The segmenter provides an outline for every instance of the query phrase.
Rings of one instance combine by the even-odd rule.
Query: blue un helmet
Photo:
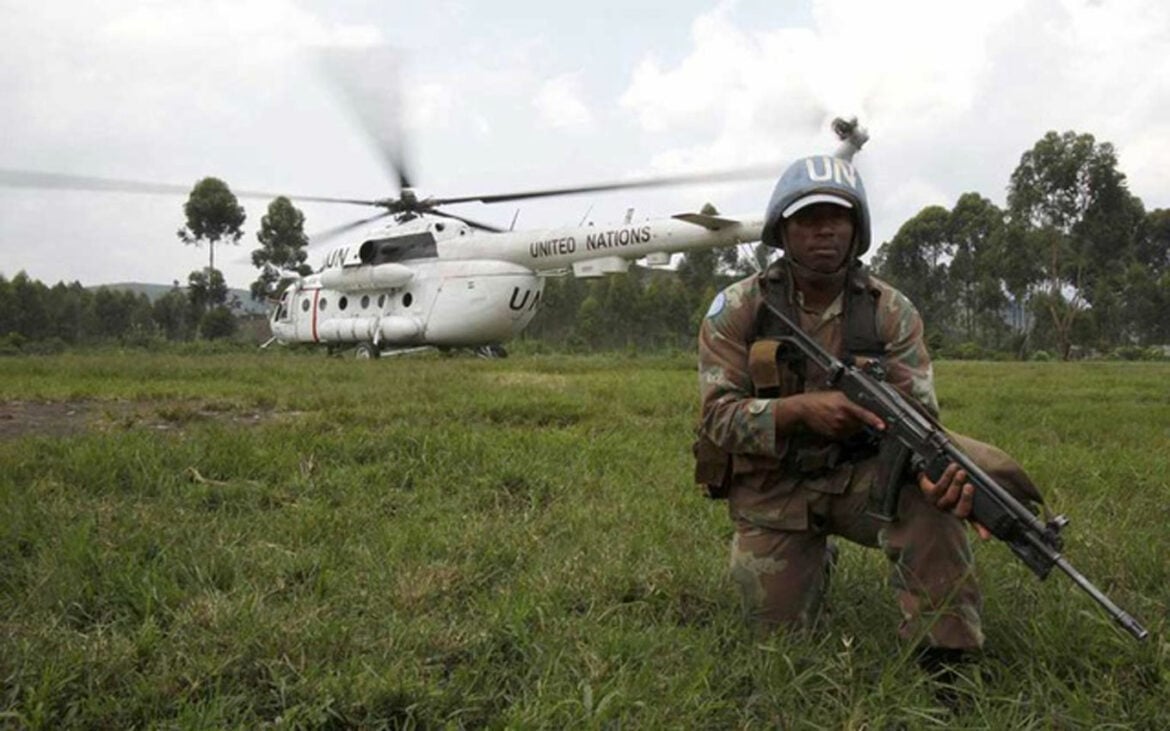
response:
[[[849,161],[830,155],[818,155],[797,160],[787,168],[777,183],[767,206],[761,241],[767,245],[776,248],[783,248],[782,231],[783,220],[791,216],[804,207],[818,203],[833,203],[852,210],[855,223],[853,258],[859,257],[868,250],[871,242],[870,218],[864,186],[860,175]]]

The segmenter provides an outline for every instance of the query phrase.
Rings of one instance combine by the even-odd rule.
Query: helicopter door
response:
[[[281,295],[273,318],[274,322],[287,323],[291,320],[290,303],[293,298],[291,292],[287,290]]]
[[[317,303],[320,291],[319,289],[298,291],[293,306],[295,329],[295,339],[299,342],[318,342],[317,327]]]

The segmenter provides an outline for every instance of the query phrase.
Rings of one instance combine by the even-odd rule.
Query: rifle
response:
[[[878,519],[888,522],[895,520],[905,468],[925,472],[930,479],[937,482],[951,462],[956,463],[968,474],[968,480],[975,488],[970,519],[986,527],[993,536],[1006,543],[1019,559],[1041,579],[1045,579],[1055,565],[1095,600],[1124,629],[1139,641],[1147,638],[1148,632],[1137,620],[1119,607],[1061,556],[1062,544],[1060,533],[1069,520],[1060,515],[1043,522],[955,445],[940,424],[925,410],[909,401],[888,383],[880,363],[872,361],[861,367],[841,361],[825,350],[788,317],[765,298],[764,304],[792,333],[779,339],[782,344],[794,346],[827,374],[828,385],[842,391],[851,401],[877,415],[887,426],[881,434],[881,458],[888,461],[890,477],[884,485],[876,484],[871,488],[869,513]],[[789,358],[778,351],[778,360]]]

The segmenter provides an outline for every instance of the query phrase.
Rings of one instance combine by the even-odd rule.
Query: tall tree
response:
[[[261,227],[256,236],[262,246],[252,251],[251,256],[253,265],[261,270],[259,277],[251,285],[252,298],[259,301],[271,296],[283,288],[296,276],[308,275],[312,270],[306,262],[308,239],[304,232],[304,214],[287,198],[282,196],[275,199],[269,204],[266,215],[262,218]]]
[[[1000,256],[1004,234],[1004,213],[989,200],[974,192],[969,192],[962,195],[950,213],[948,236],[954,247],[947,274],[951,289],[957,300],[955,311],[957,328],[968,341],[993,346],[997,345],[998,334],[1003,330],[1002,315],[1007,303],[1001,282],[1002,268]]]
[[[899,289],[913,302],[925,321],[927,328],[936,333],[944,332],[952,306],[952,299],[948,290],[948,273],[947,262],[954,250],[950,237],[950,214],[945,208],[936,205],[927,207],[903,224],[890,242],[883,244],[875,257],[874,268],[876,273]]]
[[[209,272],[214,270],[214,249],[216,244],[222,241],[237,245],[243,234],[242,228],[247,214],[225,182],[213,177],[206,177],[195,184],[184,207],[186,227],[178,231],[177,235],[184,243],[197,246],[207,242],[209,249]]]
[[[1118,169],[1114,148],[1108,143],[1097,143],[1093,136],[1070,131],[1060,134],[1050,131],[1023,155],[1010,180],[1008,191],[1008,206],[1012,220],[1036,232],[1024,239],[1040,249],[1042,302],[1062,357],[1067,360],[1072,343],[1073,326],[1088,304],[1093,288],[1106,273],[1101,263],[1124,258],[1124,249],[1131,240],[1138,221],[1123,175]]]

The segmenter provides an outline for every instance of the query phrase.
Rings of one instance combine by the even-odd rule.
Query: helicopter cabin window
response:
[[[370,303],[370,299],[368,295],[363,295],[360,302],[362,310],[368,309]]]
[[[327,309],[328,303],[327,298],[321,298],[319,301],[319,310],[323,312]]]
[[[343,311],[347,309],[348,303],[348,299],[346,296],[342,296],[338,302],[338,306],[339,310]]]
[[[384,308],[385,304],[386,295],[382,294],[384,295],[379,295],[377,302],[379,308]]]
[[[363,251],[362,256],[363,263],[378,264],[430,258],[436,258],[438,254],[434,234],[429,231],[421,232],[367,241],[362,246]]]
[[[404,308],[408,308],[412,305],[413,299],[412,294],[408,292],[403,295],[402,299],[402,303]]]
[[[310,303],[308,299],[303,299],[301,303],[301,308],[303,312],[308,312],[310,307]]]

